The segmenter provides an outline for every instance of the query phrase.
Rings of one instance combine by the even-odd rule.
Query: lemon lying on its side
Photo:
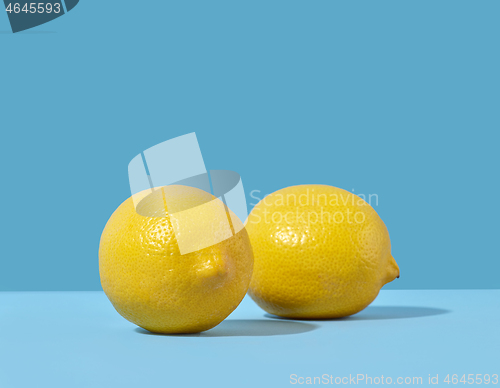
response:
[[[142,208],[140,214],[136,211],[133,196],[121,204],[108,221],[102,234],[99,249],[99,264],[102,287],[112,304],[123,317],[149,331],[163,333],[193,333],[210,329],[226,318],[239,304],[248,290],[253,266],[253,253],[246,230],[240,225],[235,225],[237,218],[231,213],[232,227],[239,232],[221,242],[193,252],[181,255],[169,214],[164,201],[166,195],[177,199],[177,204],[186,209],[191,209],[208,200],[221,201],[204,191],[190,187],[177,185],[161,188],[146,196],[144,192],[135,195],[143,197],[136,209]],[[228,222],[228,215],[225,211],[217,213],[209,206],[200,206],[196,216],[183,219],[182,231],[192,237],[195,242],[206,237],[199,234],[198,222],[209,221],[211,225]]]
[[[369,305],[377,296],[381,287],[399,276],[399,268],[391,254],[391,246],[387,228],[373,208],[361,198],[345,190],[325,185],[303,185],[285,188],[270,195],[258,203],[249,215],[247,227],[254,253],[254,267],[249,294],[258,305],[269,313],[290,318],[318,319],[342,317],[357,313]]]

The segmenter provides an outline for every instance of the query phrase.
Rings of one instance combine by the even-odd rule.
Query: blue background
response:
[[[294,384],[292,374],[303,377],[329,375],[342,378],[362,374],[372,378],[371,385],[360,380],[359,385],[384,388],[428,385],[429,376],[437,376],[440,387],[472,387],[460,382],[453,384],[454,378],[466,380],[490,377],[490,383],[471,385],[477,388],[498,388],[500,335],[498,324],[500,317],[500,290],[383,290],[373,304],[354,316],[332,320],[288,320],[265,314],[248,296],[222,324],[206,332],[182,335],[154,335],[123,319],[111,306],[103,292],[0,292],[0,379],[3,388],[113,388],[162,387],[245,388],[318,387],[318,385]],[[421,384],[400,384],[408,377],[412,383],[414,378],[422,377]],[[323,387],[357,386],[334,383]],[[384,386],[374,379],[384,376]]]
[[[37,29],[11,35],[6,13],[0,13],[0,104],[2,201],[0,290],[100,290],[97,249],[102,228],[115,208],[129,196],[127,164],[139,152],[165,140],[196,131],[208,169],[230,169],[241,173],[246,191],[260,190],[263,195],[292,184],[325,183],[362,193],[376,193],[380,199],[376,209],[389,228],[395,257],[401,268],[402,277],[385,288],[499,288],[498,132],[500,123],[499,2],[495,0],[469,1],[334,0],[178,1],[110,1],[84,0],[70,13]]]

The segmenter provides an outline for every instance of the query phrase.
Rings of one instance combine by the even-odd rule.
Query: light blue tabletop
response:
[[[366,385],[366,378],[372,378],[372,385],[382,384],[427,385],[429,377],[438,375],[439,386],[468,385],[463,383],[452,384],[453,373],[459,381],[464,374],[485,386],[484,375],[490,375],[490,386],[495,387],[493,374],[500,374],[500,290],[404,290],[382,291],[374,303],[361,313],[347,319],[326,321],[294,321],[272,318],[247,298],[228,319],[212,330],[197,335],[153,335],[135,326],[118,315],[102,292],[0,292],[0,388],[161,387],[270,387],[307,386],[308,381],[321,385]],[[450,383],[443,382],[450,373]]]

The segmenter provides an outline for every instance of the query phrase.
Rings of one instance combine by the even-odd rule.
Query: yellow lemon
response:
[[[315,319],[344,317],[361,311],[375,299],[383,285],[399,277],[399,269],[391,253],[390,239],[386,226],[372,207],[360,197],[341,189],[325,185],[301,185],[286,188],[269,195],[257,204],[249,215],[247,227],[254,253],[254,268],[249,293],[253,300],[268,313],[290,318]]]
[[[253,254],[247,233],[232,212],[226,212],[221,201],[202,190],[190,187],[177,185],[158,188],[151,194],[141,192],[122,203],[108,221],[102,234],[99,249],[99,265],[102,287],[114,307],[126,319],[149,331],[161,333],[193,333],[210,329],[226,318],[239,304],[248,290],[253,266]],[[229,224],[230,230],[237,233],[213,245],[182,255],[175,230],[173,212],[169,215],[165,200],[166,196],[175,202],[177,210],[197,209],[194,216],[184,216],[181,232],[195,242],[209,240],[198,226],[203,223],[217,227]],[[202,206],[209,203],[217,206]]]

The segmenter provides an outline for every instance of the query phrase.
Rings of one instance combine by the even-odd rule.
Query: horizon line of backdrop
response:
[[[69,14],[25,34],[8,34],[7,14],[0,12],[0,46],[3,54],[0,96],[0,126],[2,130],[2,253],[0,261],[0,291],[99,290],[98,247],[103,227],[114,210],[130,195],[126,166],[134,156],[157,143],[191,132],[196,132],[208,169],[228,169],[240,173],[249,203],[254,202],[249,192],[259,197],[290,185],[314,183],[334,185],[353,192],[378,195],[376,210],[387,225],[391,238],[393,254],[401,269],[401,277],[383,289],[422,289],[499,288],[500,265],[498,249],[499,209],[495,195],[499,192],[498,165],[500,86],[500,54],[498,48],[500,4],[497,0],[418,2],[360,0],[355,2],[290,0],[155,2],[139,7],[135,1],[107,2],[84,0]]]

